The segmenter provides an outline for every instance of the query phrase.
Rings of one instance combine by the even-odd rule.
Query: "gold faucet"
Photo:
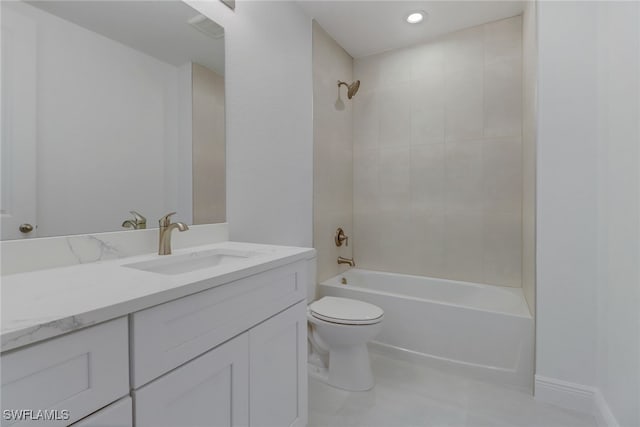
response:
[[[189,228],[185,223],[179,222],[171,223],[170,217],[177,212],[172,212],[162,217],[159,221],[159,246],[158,255],[169,255],[172,253],[171,248],[171,232],[176,228],[182,232],[188,230]]]
[[[354,258],[345,258],[341,256],[340,255],[337,259],[337,263],[340,264],[347,264],[352,267],[355,267],[355,263],[353,259]]]
[[[130,213],[134,216],[134,220],[126,220],[122,223],[122,227],[126,228],[137,229],[146,229],[146,218],[137,212],[135,211],[130,211]]]
[[[341,247],[343,243],[344,242],[345,242],[345,246],[348,246],[348,241],[349,239],[344,232],[344,231],[340,226],[336,231],[334,238],[335,243],[337,247]]]

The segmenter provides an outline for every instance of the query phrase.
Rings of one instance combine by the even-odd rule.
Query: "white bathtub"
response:
[[[448,370],[467,376],[531,390],[533,375],[534,323],[520,288],[511,288],[357,269],[351,269],[346,272],[321,283],[318,290],[321,296],[335,296],[357,299],[380,306],[385,313],[381,332],[370,345],[371,350],[384,353],[393,357],[426,363],[436,368]],[[347,281],[347,285],[340,283],[344,277]]]

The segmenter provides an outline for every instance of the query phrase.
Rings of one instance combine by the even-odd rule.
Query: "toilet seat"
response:
[[[380,307],[361,301],[346,298],[332,297],[327,296],[310,304],[308,308],[311,315],[318,319],[333,323],[349,325],[368,325],[381,322],[384,312]]]

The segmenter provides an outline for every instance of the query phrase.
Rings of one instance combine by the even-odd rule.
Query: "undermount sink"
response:
[[[227,249],[212,249],[210,250],[189,253],[181,255],[169,255],[158,259],[123,265],[125,267],[161,274],[170,275],[182,274],[202,269],[232,264],[240,262],[258,254],[257,252],[243,251]]]

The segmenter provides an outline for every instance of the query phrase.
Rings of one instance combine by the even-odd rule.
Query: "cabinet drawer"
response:
[[[168,371],[175,368],[227,340],[245,331],[261,321],[305,298],[308,267],[305,260],[286,266],[271,270],[135,313],[132,317],[133,350],[132,385],[137,388]]]
[[[79,421],[71,426],[69,427],[132,427],[133,420],[132,401],[131,397],[126,397]]]
[[[82,418],[127,394],[129,390],[128,377],[129,370],[127,321],[125,317],[88,328],[25,348],[3,354],[0,358],[2,366],[2,406],[3,412],[2,427],[35,425],[40,426],[65,426]],[[34,410],[34,415],[37,410],[59,411],[57,419],[46,422],[39,420],[7,420],[3,410]],[[63,415],[68,410],[68,417]]]

